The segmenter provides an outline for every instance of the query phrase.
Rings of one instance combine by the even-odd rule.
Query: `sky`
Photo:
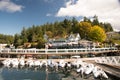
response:
[[[67,19],[74,17],[78,20],[81,21],[81,19],[85,16],[89,18],[94,17],[92,16],[97,15],[99,20],[102,22],[108,22],[112,25],[114,30],[119,31],[120,31],[120,0],[0,0],[0,33],[2,34],[13,35],[17,33],[20,33],[24,26],[26,28],[33,26],[31,25],[42,25],[48,22],[51,23],[52,21],[52,23],[56,21],[61,21],[65,19],[65,18],[69,18]]]

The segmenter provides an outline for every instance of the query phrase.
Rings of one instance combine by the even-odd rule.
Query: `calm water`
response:
[[[66,75],[59,73],[58,73],[54,71],[47,72],[46,73],[45,68],[41,69],[29,68],[24,68],[20,69],[14,68],[9,68],[1,67],[0,70],[0,80],[62,80],[62,77]],[[78,79],[71,79],[73,78],[71,77],[68,79],[66,80],[76,80],[80,79],[78,80],[119,80],[119,79],[114,77],[110,75],[108,75],[109,77],[109,79],[95,79],[92,77],[91,77],[87,79],[83,79],[79,77]]]
[[[57,73],[55,72],[51,72],[49,73],[48,71],[48,77],[47,75],[46,77],[47,73],[45,71],[39,70],[30,69],[24,68],[26,69],[21,69],[9,68],[11,69],[6,68],[2,67],[4,68],[0,68],[0,80],[55,80],[59,80],[59,77]],[[47,77],[47,79],[45,78]]]

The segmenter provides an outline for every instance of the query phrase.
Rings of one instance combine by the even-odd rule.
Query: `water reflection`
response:
[[[22,63],[18,62],[19,61],[23,61],[20,59],[21,60],[13,59],[7,59],[3,61],[2,60],[2,64],[5,66],[0,68],[0,80],[114,80],[112,79],[111,79],[109,75],[107,75],[108,77],[105,76],[105,77],[101,74],[106,73],[102,70],[103,69],[93,64],[84,62],[80,60],[76,60],[72,62],[66,62],[63,60],[58,61],[60,62],[55,62],[51,60],[45,61],[47,60],[40,61],[31,59],[26,61],[24,61],[24,67]],[[97,73],[97,77],[96,75]],[[65,78],[67,79],[64,79]]]
[[[45,67],[41,68],[36,68],[35,70],[35,67],[30,68],[26,67],[22,68],[14,68],[10,67],[12,68],[2,67],[0,69],[0,80],[117,80],[112,77],[110,79],[110,75],[108,79],[101,79],[103,78],[99,79],[96,79],[92,76],[88,78],[81,78],[80,76],[76,75],[75,71],[74,70],[70,71],[66,70],[68,71],[65,71],[61,69],[61,72],[60,70],[58,71],[57,72],[51,69],[50,71],[50,68],[47,72]]]
[[[30,69],[26,68],[21,69],[11,68],[7,68],[3,67],[1,68],[0,69],[1,73],[0,74],[0,80],[46,80],[46,71],[36,70],[35,70],[31,68]],[[55,72],[51,72],[47,74],[49,75],[48,76],[47,80],[59,80],[59,77],[57,73]]]

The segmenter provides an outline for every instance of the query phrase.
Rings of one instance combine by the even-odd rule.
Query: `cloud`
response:
[[[11,12],[11,13],[19,11],[20,13],[22,10],[22,8],[25,8],[21,5],[18,5],[9,0],[0,0],[0,11],[2,11]]]
[[[58,11],[56,15],[58,17],[62,17],[67,16],[71,17],[73,16],[77,17],[82,16],[91,17],[95,15],[97,15],[100,21],[106,22],[110,22],[112,24],[113,28],[118,29],[120,30],[120,21],[119,23],[120,17],[120,0],[69,0],[69,1],[65,3],[65,7],[61,7]]]
[[[49,17],[53,15],[49,13],[47,13],[47,14],[45,15]]]

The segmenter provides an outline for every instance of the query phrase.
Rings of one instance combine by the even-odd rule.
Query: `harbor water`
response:
[[[116,80],[113,76],[109,76],[109,79],[96,79],[92,76],[88,78],[82,78],[77,76],[79,75],[73,74],[74,75],[68,74],[66,76],[66,74],[53,71],[49,72],[46,72],[45,69],[30,68],[24,68],[20,69],[16,68],[11,68],[1,67],[0,70],[0,80]],[[71,73],[73,73],[72,71]]]
[[[0,68],[0,80],[59,80],[59,77],[57,73],[55,72],[47,73],[46,75],[46,71],[31,69],[26,68],[22,69],[8,68],[1,67],[3,68]]]
[[[37,60],[29,59],[26,61],[23,60],[25,59],[7,59],[3,61],[1,61],[0,66],[0,80],[119,80],[119,78],[117,78],[114,76],[105,72],[106,71],[102,71],[104,70],[98,66],[95,65],[91,63],[83,62],[82,60],[78,60],[78,59],[73,62],[66,62],[63,60],[58,61],[60,62],[55,62],[51,60],[46,60],[48,61],[43,60],[41,61]],[[24,63],[24,64],[22,63],[23,61]],[[111,69],[113,69],[112,67]],[[39,64],[40,63],[42,64]]]

